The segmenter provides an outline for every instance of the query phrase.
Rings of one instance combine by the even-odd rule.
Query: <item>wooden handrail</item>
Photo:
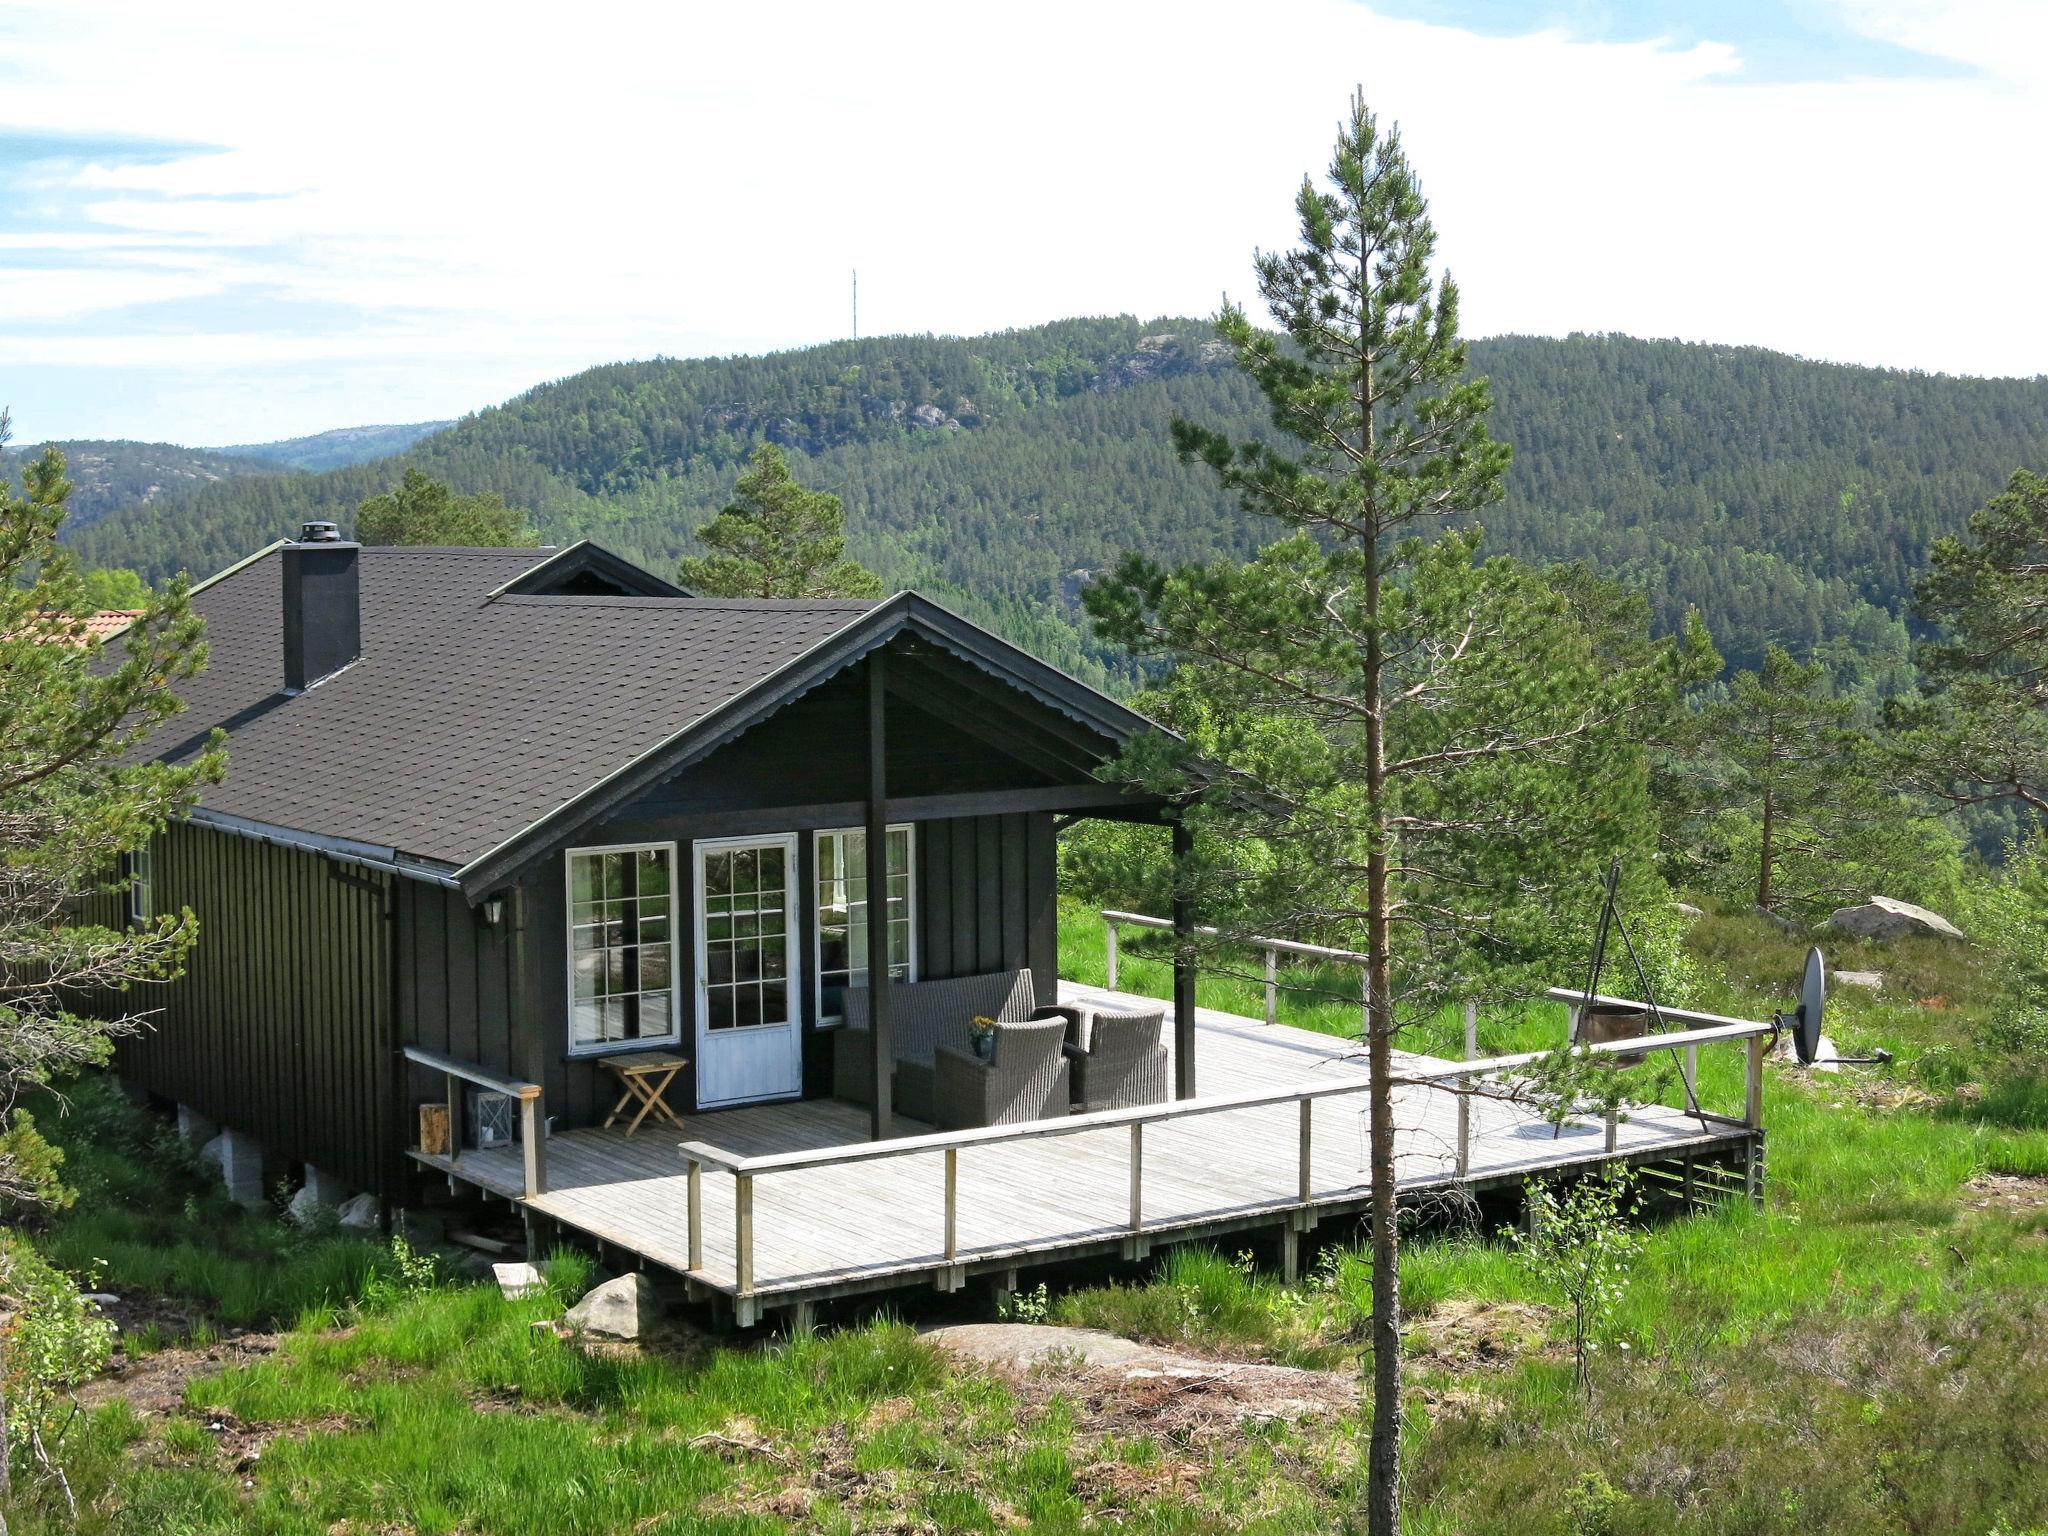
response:
[[[691,1141],[679,1145],[684,1157],[703,1166],[734,1174],[762,1175],[840,1165],[929,1152],[1075,1134],[1136,1123],[1158,1123],[1209,1114],[1359,1094],[1369,1090],[1369,1081],[1357,1079],[1323,1085],[1308,1085],[1089,1112],[1053,1119],[755,1156],[737,1156],[706,1143]],[[1573,1048],[1588,1055],[1622,1055],[1770,1035],[1776,1027],[1768,1022],[1734,1020],[1719,1026],[1616,1041],[1590,1043]],[[1397,1085],[1447,1083],[1519,1069],[1546,1059],[1551,1051],[1532,1051],[1466,1061],[1429,1062],[1401,1069]]]
[[[449,1161],[460,1160],[463,1119],[462,1083],[470,1083],[516,1099],[519,1103],[524,1198],[530,1199],[546,1192],[545,1116],[542,1111],[542,1088],[538,1084],[499,1077],[481,1066],[412,1045],[400,1047],[405,1060],[444,1074],[448,1111]]]
[[[1296,1199],[1305,1210],[1312,1204],[1312,1131],[1314,1102],[1368,1092],[1370,1080],[1352,1080],[1107,1110],[1015,1125],[977,1128],[746,1158],[696,1140],[679,1144],[687,1164],[689,1263],[691,1273],[703,1271],[701,1170],[711,1168],[734,1176],[734,1291],[743,1320],[755,1317],[754,1183],[763,1176],[936,1152],[943,1153],[942,1248],[949,1271],[959,1263],[957,1211],[960,1149],[1082,1133],[1121,1126],[1129,1129],[1127,1229],[1133,1257],[1144,1252],[1144,1126],[1234,1110],[1293,1103],[1299,1107]],[[1661,1010],[1666,1017],[1714,1021],[1692,1029],[1614,1041],[1566,1045],[1580,1056],[1636,1054],[1648,1049],[1683,1049],[1690,1058],[1700,1044],[1747,1041],[1746,1110],[1740,1122],[1694,1109],[1701,1120],[1760,1130],[1762,1119],[1762,1062],[1766,1047],[1779,1031],[1778,1024],[1675,1010]],[[1398,1084],[1446,1084],[1513,1071],[1548,1058],[1552,1051],[1531,1051],[1463,1061],[1425,1061],[1401,1071]],[[1469,1177],[1471,1120],[1467,1095],[1460,1094],[1455,1168],[1458,1179]],[[1619,1116],[1610,1110],[1605,1122],[1605,1149],[1617,1151]],[[1467,1049],[1476,1035],[1476,1018],[1468,1004]],[[1753,1161],[1750,1176],[1753,1195],[1756,1175]],[[1567,999],[1578,995],[1552,988]]]
[[[415,1046],[407,1045],[401,1048],[405,1058],[412,1062],[480,1086],[524,1100],[539,1097],[543,1091],[538,1084],[499,1077],[478,1064],[467,1062]]]
[[[1772,1028],[1771,1024],[1729,1016],[1656,1004],[1653,1012],[1663,1019],[1705,1027],[1738,1026],[1766,1031]],[[1594,1005],[1649,1012],[1653,1005],[1642,1001],[1595,993],[1591,1000]],[[1545,992],[1548,999],[1576,1006],[1586,1002],[1586,995],[1582,990],[1564,987],[1551,987]],[[1646,1037],[1654,1043],[1654,1048],[1663,1048],[1662,1042],[1671,1037],[1659,1035]]]
[[[1247,947],[1274,950],[1306,957],[1363,965],[1369,958],[1362,953],[1293,941],[1257,936],[1248,936],[1239,941]],[[1115,910],[1102,910],[1101,915],[1107,922],[1170,931],[1174,925],[1170,920],[1146,915]],[[1221,937],[1220,931],[1214,927],[1198,926],[1193,931],[1207,937]]]

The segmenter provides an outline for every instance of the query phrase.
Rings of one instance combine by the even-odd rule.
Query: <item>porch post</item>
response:
[[[1188,1099],[1196,1096],[1195,1038],[1196,1030],[1196,970],[1191,950],[1194,925],[1192,902],[1184,883],[1187,864],[1192,851],[1192,835],[1178,817],[1172,823],[1173,870],[1175,883],[1172,910],[1175,939],[1173,982],[1173,1007],[1175,1022],[1175,1098]]]
[[[874,1091],[871,1112],[871,1140],[882,1140],[892,1135],[892,1059],[889,1002],[885,724],[886,653],[878,648],[867,656],[868,773],[865,827],[865,867],[868,921],[866,962],[870,1000],[870,1042]]]

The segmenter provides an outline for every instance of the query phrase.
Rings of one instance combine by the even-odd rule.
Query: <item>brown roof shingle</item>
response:
[[[207,671],[182,689],[188,708],[152,745],[167,756],[193,750],[216,725],[230,732],[229,774],[203,798],[207,811],[461,866],[481,856],[846,627],[876,605],[857,601],[768,602],[651,597],[487,596],[547,557],[546,552],[365,547],[361,553],[362,655],[358,662],[295,697],[283,693],[281,559],[272,549],[197,591],[192,605],[207,619],[211,658]]]

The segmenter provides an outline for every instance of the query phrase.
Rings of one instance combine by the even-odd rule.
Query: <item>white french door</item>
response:
[[[797,936],[798,865],[796,836],[786,835],[701,841],[695,845],[697,1099],[702,1108],[801,1094],[801,996]]]

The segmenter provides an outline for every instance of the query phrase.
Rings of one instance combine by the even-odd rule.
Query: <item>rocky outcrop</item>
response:
[[[1966,936],[1945,918],[1923,907],[1884,896],[1874,896],[1864,903],[1837,909],[1831,916],[1829,927],[1851,935],[1885,942],[1908,937],[1935,937],[1960,941]]]
[[[1232,357],[1228,345],[1219,341],[1190,344],[1178,335],[1167,333],[1141,337],[1133,353],[1104,367],[1090,385],[1093,390],[1100,392],[1131,386],[1145,381],[1232,366]]]

